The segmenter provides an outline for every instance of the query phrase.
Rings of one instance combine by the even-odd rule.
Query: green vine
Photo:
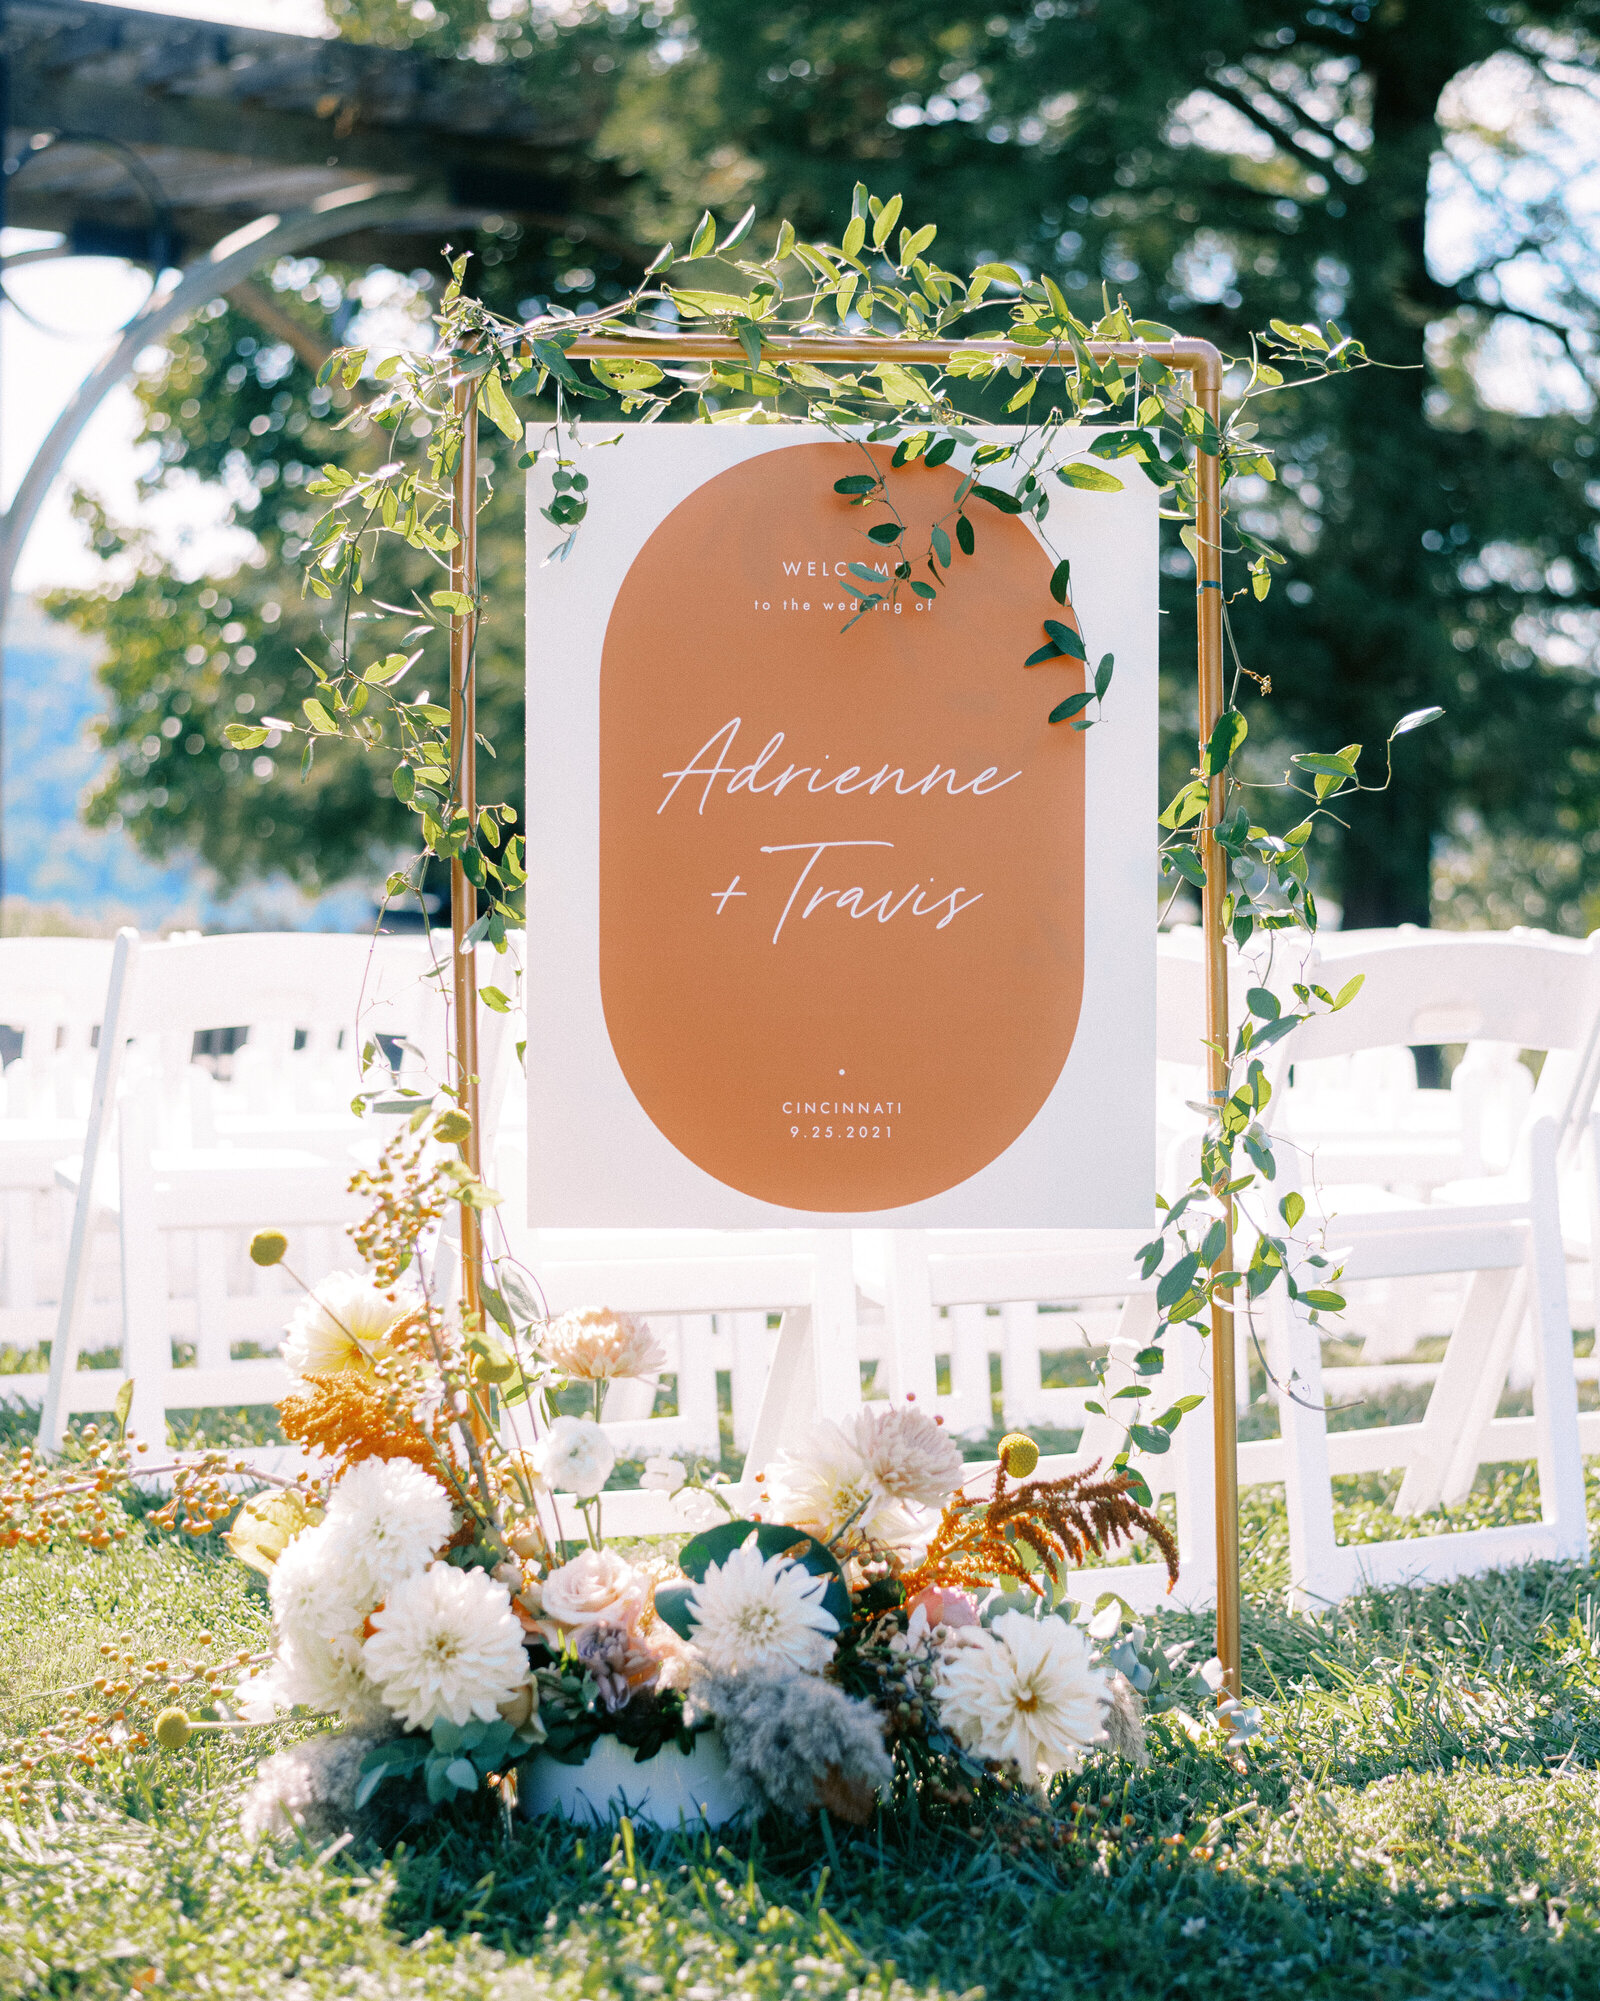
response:
[[[850,623],[887,600],[936,597],[977,553],[985,511],[1027,519],[1054,560],[1037,648],[1020,666],[1060,661],[1083,667],[1084,689],[1052,704],[1048,721],[1085,731],[1100,715],[1116,665],[1108,652],[1093,665],[1073,607],[1071,561],[1047,528],[1055,487],[1111,493],[1136,473],[1162,489],[1162,514],[1198,561],[1198,457],[1218,460],[1223,492],[1223,559],[1243,566],[1243,581],[1223,602],[1266,598],[1283,552],[1239,524],[1227,501],[1232,480],[1276,475],[1251,413],[1259,402],[1374,364],[1342,330],[1273,321],[1228,368],[1221,424],[1197,402],[1191,376],[1138,349],[1176,337],[1105,293],[1097,321],[1080,321],[1051,277],[986,262],[964,277],[932,261],[936,225],[900,226],[901,196],[880,200],[860,185],[838,243],[803,242],[785,221],[764,260],[746,253],[754,209],[723,236],[707,212],[682,256],[667,244],[631,295],[603,311],[511,322],[466,293],[467,258],[454,259],[430,349],[371,360],[366,350],[339,350],[319,378],[373,388],[344,421],[373,423],[393,437],[393,459],[363,477],[332,466],[309,491],[327,501],[305,555],[306,589],[338,607],[338,623],[301,720],[228,725],[230,745],[251,751],[274,729],[302,735],[304,772],[324,739],[338,737],[390,763],[394,793],[418,816],[420,853],[387,881],[387,897],[419,896],[429,858],[459,859],[480,900],[473,936],[503,950],[526,883],[526,855],[508,804],[463,811],[446,707],[405,693],[408,676],[459,620],[487,616],[487,593],[452,588],[451,490],[467,422],[489,421],[518,448],[538,428],[517,466],[549,465],[552,495],[542,511],[557,538],[546,560],[563,558],[590,512],[583,454],[612,439],[582,435],[585,414],[626,420],[817,424],[860,450],[862,465],[835,489],[867,518],[866,541],[893,558],[889,575],[855,562]],[[1234,651],[1228,703],[1189,778],[1160,816],[1162,873],[1174,896],[1204,884],[1206,836],[1213,831],[1228,863],[1225,922],[1240,949],[1265,940],[1265,966],[1225,1050],[1227,1083],[1211,1104],[1199,1179],[1161,1210],[1160,1228],[1142,1253],[1145,1277],[1159,1275],[1160,1332],[1135,1363],[1142,1377],[1161,1373],[1163,1336],[1239,1286],[1252,1302],[1280,1279],[1312,1315],[1341,1307],[1337,1272],[1316,1243],[1297,1235],[1305,1204],[1298,1192],[1272,1202],[1277,1166],[1263,1117],[1271,1091],[1261,1055],[1308,1016],[1347,1005],[1353,993],[1297,983],[1288,1007],[1269,980],[1276,933],[1316,931],[1307,853],[1316,822],[1361,790],[1358,746],[1296,755],[1276,789],[1248,784],[1238,764],[1249,726],[1238,705],[1246,671]],[[960,448],[971,455],[948,508],[915,551],[888,487],[889,470],[948,462]],[[375,595],[386,538],[397,538],[439,565],[441,586],[402,605]],[[785,356],[779,343],[795,335],[843,334],[881,346],[882,359],[849,365]],[[1190,1398],[1129,1422],[1125,1451],[1163,1452]],[[661,339],[705,331],[735,338],[739,355],[683,364]],[[955,339],[1009,343],[1023,355],[971,346],[938,366],[905,357],[910,342]],[[1248,799],[1263,788],[1290,794],[1296,823],[1277,834],[1255,820]],[[533,1297],[495,1272],[485,1296],[507,1327]],[[585,362],[571,357],[574,343],[597,334],[636,342],[636,351]],[[1402,718],[1390,740],[1439,714],[1430,709]],[[1222,1263],[1229,1240],[1249,1249],[1242,1269]],[[505,1011],[512,996],[490,985],[484,1004]],[[1146,1382],[1115,1392],[1143,1408]],[[1219,779],[1224,809],[1213,827],[1209,803]],[[1112,343],[1126,351],[1096,359],[1091,346]]]

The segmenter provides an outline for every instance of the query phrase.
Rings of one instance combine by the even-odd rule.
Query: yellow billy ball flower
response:
[[[287,1238],[282,1231],[268,1229],[255,1232],[249,1247],[249,1256],[257,1266],[265,1268],[277,1265],[287,1253]]]
[[[1038,1445],[1024,1433],[1009,1433],[1001,1440],[998,1455],[1005,1472],[1011,1478],[1021,1480],[1032,1474],[1038,1464],[1040,1456]]]
[[[165,1749],[173,1751],[183,1748],[191,1738],[193,1727],[190,1719],[182,1708],[170,1707],[158,1713],[155,1723],[155,1735],[158,1743]]]

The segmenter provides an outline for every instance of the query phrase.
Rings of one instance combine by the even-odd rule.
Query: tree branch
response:
[[[1239,111],[1278,146],[1295,157],[1311,171],[1321,176],[1331,170],[1338,171],[1333,161],[1318,155],[1302,144],[1296,137],[1268,119],[1244,92],[1216,77],[1208,77],[1203,87]]]

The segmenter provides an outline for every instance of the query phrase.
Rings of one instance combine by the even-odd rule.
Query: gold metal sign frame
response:
[[[1210,1319],[1217,1573],[1217,1651],[1228,1691],[1240,1695],[1240,1609],[1235,1351],[1231,1297],[1214,1297]],[[1198,741],[1202,757],[1224,707],[1220,466],[1216,456],[1196,451]],[[1213,775],[1202,839],[1208,1093],[1215,1104],[1227,1090],[1228,980],[1223,907],[1227,889],[1227,860],[1215,837],[1224,807],[1224,778]],[[763,356],[822,365],[874,363],[886,359],[943,365],[962,352],[983,354],[1033,367],[1062,365],[1061,354],[1002,340],[877,340],[821,335],[763,339]],[[476,895],[458,856],[450,865],[455,1059],[471,1130],[465,1145],[467,1165],[479,1174],[477,1006],[474,953],[464,940],[477,918]],[[1223,357],[1208,341],[1180,338],[1165,342],[1090,342],[1087,350],[1094,360],[1155,361],[1192,377],[1196,405],[1219,429]],[[464,431],[453,484],[452,520],[459,538],[452,555],[451,590],[476,595],[477,422],[472,421],[476,385],[462,378],[454,394]],[[475,686],[472,667],[475,615],[451,621],[449,712],[462,811],[476,820]],[[573,360],[749,360],[741,343],[731,335],[690,334],[579,338],[564,351]],[[475,1211],[462,1207],[464,1295],[469,1312],[481,1309],[482,1228]],[[1232,1269],[1231,1222],[1215,1269]]]

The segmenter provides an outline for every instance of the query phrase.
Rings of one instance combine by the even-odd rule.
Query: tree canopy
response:
[[[1236,627],[1243,665],[1260,680],[1250,724],[1268,776],[1277,746],[1381,741],[1401,712],[1439,703],[1448,713],[1438,732],[1397,749],[1398,785],[1363,805],[1323,863],[1346,924],[1426,921],[1440,841],[1472,829],[1556,855],[1555,879],[1521,899],[1524,913],[1580,928],[1600,885],[1600,734],[1595,705],[1595,274],[1562,168],[1572,118],[1592,108],[1600,57],[1600,0],[1330,0],[1324,5],[1222,0],[1200,12],[1171,0],[1063,0],[930,10],[905,0],[698,0],[691,10],[575,6],[555,18],[495,6],[492,35],[474,7],[411,9],[347,0],[342,32],[428,43],[526,67],[530,89],[558,73],[585,107],[568,214],[484,238],[475,279],[497,306],[608,298],[635,278],[662,234],[681,233],[706,204],[731,220],[748,204],[815,229],[845,213],[857,177],[938,221],[945,261],[992,256],[1055,277],[1075,308],[1095,318],[1104,287],[1140,313],[1236,348],[1250,325],[1334,320],[1385,364],[1327,394],[1295,395],[1266,421],[1282,478],[1252,495],[1244,518],[1293,550],[1265,605]],[[61,608],[107,640],[110,770],[92,811],[120,814],[147,847],[193,842],[228,877],[282,865],[309,883],[366,870],[399,823],[362,773],[330,758],[301,794],[288,774],[227,767],[220,728],[267,668],[293,700],[305,619],[282,562],[307,512],[299,495],[313,465],[379,447],[332,429],[301,362],[231,310],[192,324],[141,396],[164,453],[157,483],[190,474],[231,480],[264,562],[231,579],[178,587],[151,567],[114,593],[78,594]],[[482,684],[501,758],[519,754],[518,527],[508,489],[487,529],[496,608]],[[373,288],[361,275],[299,266],[274,280],[308,328],[326,334]],[[1192,762],[1188,622],[1167,620],[1172,775]],[[1175,615],[1187,598],[1188,556],[1175,544],[1165,559]],[[240,643],[258,655],[237,680]]]

